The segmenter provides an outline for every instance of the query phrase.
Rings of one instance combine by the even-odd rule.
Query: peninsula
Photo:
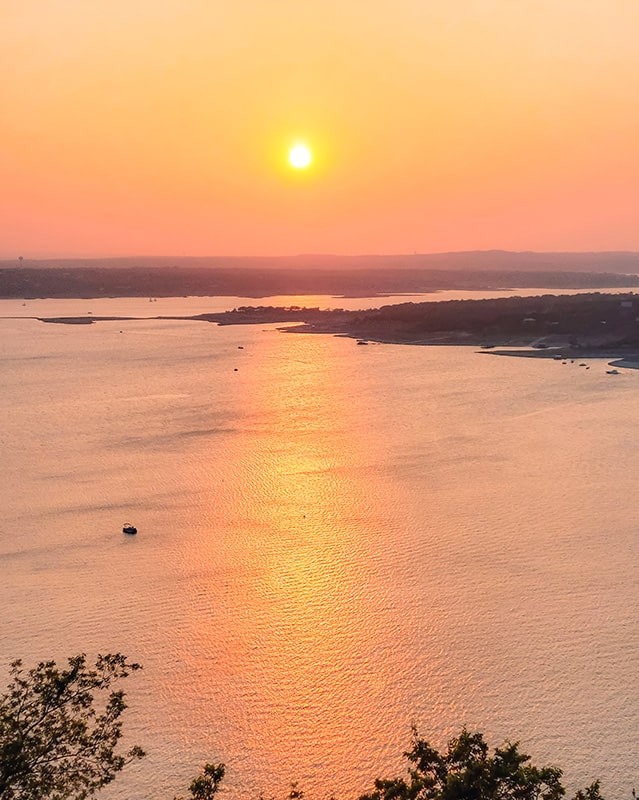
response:
[[[596,292],[576,295],[542,295],[534,297],[511,297],[499,299],[404,303],[362,311],[322,310],[318,308],[259,306],[242,306],[227,312],[189,316],[161,316],[152,318],[201,321],[223,325],[246,324],[279,324],[288,332],[341,335],[363,341],[426,345],[469,345],[486,348],[505,347],[531,347],[540,355],[549,355],[557,350],[612,357],[639,355],[639,293],[604,294]],[[126,318],[92,316],[63,318],[40,318],[44,323],[91,324],[95,322]]]

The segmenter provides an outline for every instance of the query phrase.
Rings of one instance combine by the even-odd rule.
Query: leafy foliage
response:
[[[413,730],[413,748],[405,754],[410,763],[407,778],[377,779],[373,793],[361,796],[360,800],[560,800],[566,792],[561,782],[562,771],[555,767],[537,767],[530,764],[530,757],[520,752],[518,743],[506,743],[502,748],[496,748],[492,757],[481,733],[471,733],[464,728],[459,736],[449,740],[445,753],[440,753]],[[575,794],[575,800],[603,800],[599,792],[599,782]]]
[[[201,775],[194,778],[189,787],[189,790],[192,800],[212,800],[217,792],[225,773],[225,768],[224,764],[207,764],[203,768]],[[181,798],[175,798],[175,800],[181,800]]]
[[[0,698],[0,800],[84,800],[112,780],[125,764],[145,754],[138,746],[123,754],[115,751],[122,734],[120,716],[126,707],[123,691],[111,689],[113,685],[141,667],[137,663],[131,663],[121,654],[99,655],[94,668],[87,666],[85,654],[81,654],[68,659],[68,669],[59,669],[54,661],[42,662],[26,673],[19,659],[11,664],[9,691]],[[106,694],[104,709],[96,710],[93,701]]]

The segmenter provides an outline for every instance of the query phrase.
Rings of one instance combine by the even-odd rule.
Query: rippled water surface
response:
[[[107,322],[89,326],[46,325],[30,319],[0,320],[3,509],[0,535],[2,672],[12,658],[60,658],[76,652],[123,651],[146,667],[128,681],[127,739],[147,749],[147,759],[128,768],[102,796],[108,800],[159,800],[183,791],[204,760],[226,762],[225,790],[230,797],[284,794],[290,781],[298,781],[310,798],[352,797],[400,769],[413,723],[438,745],[464,724],[482,729],[494,744],[517,738],[536,760],[561,764],[571,789],[601,776],[606,797],[626,796],[637,779],[639,709],[637,604],[639,431],[639,371],[607,376],[605,362],[590,362],[590,370],[559,362],[497,357],[468,348],[357,345],[344,338],[277,333],[272,327],[223,327],[194,322]],[[138,525],[136,538],[120,533],[125,520]]]

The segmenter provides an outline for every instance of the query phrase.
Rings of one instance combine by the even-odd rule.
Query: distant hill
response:
[[[84,258],[35,260],[27,259],[0,260],[0,269],[18,268],[25,269],[75,269],[80,267],[102,269],[158,268],[177,267],[192,269],[312,270],[347,271],[367,269],[384,270],[452,270],[530,272],[573,272],[628,273],[635,274],[639,272],[639,253],[623,251],[601,252],[514,252],[498,250],[422,254],[370,255],[349,256],[325,254],[302,254],[294,256],[260,257],[137,257],[90,259]]]

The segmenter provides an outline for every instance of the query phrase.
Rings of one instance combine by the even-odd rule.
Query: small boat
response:
[[[134,526],[127,523],[123,527],[122,532],[123,530],[123,533],[132,535],[137,533],[137,528]]]
[[[620,374],[618,370],[616,369],[606,370],[606,374],[612,375],[616,375]]]
[[[368,341],[362,340],[358,340],[357,343],[357,345],[363,346],[368,345]]]

